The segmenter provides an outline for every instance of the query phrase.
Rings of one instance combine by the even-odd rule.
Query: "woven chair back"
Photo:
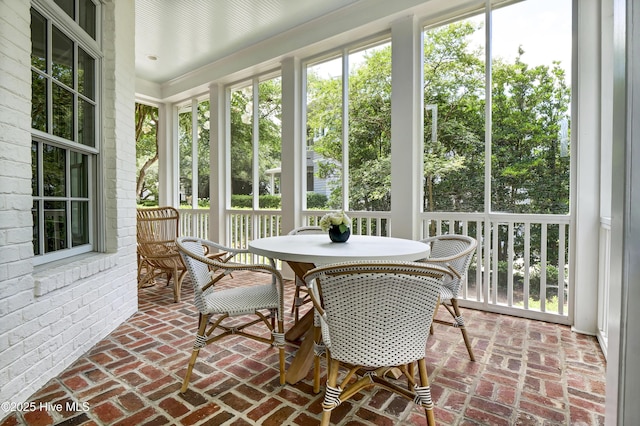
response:
[[[465,277],[474,254],[478,242],[473,238],[465,235],[448,234],[432,237],[421,241],[430,245],[430,253],[428,258],[423,261],[436,265],[453,268],[460,276],[449,279],[445,279],[444,285],[450,289],[453,296],[457,298],[461,285],[462,281]]]
[[[179,224],[179,214],[178,210],[172,207],[157,207],[159,208],[137,209],[137,240],[139,253],[144,256],[155,266],[161,268],[171,268],[176,261],[181,262],[175,245],[175,241],[178,236]]]
[[[182,238],[179,244],[179,250],[185,265],[190,275],[194,291],[194,302],[198,310],[202,313],[208,312],[209,308],[206,302],[206,295],[214,291],[215,286],[206,287],[211,281],[211,272],[208,264],[197,259],[206,257],[204,247],[198,239]]]
[[[314,269],[305,276],[306,283],[312,286],[311,291],[315,306],[322,300],[320,312],[323,339],[333,358],[342,362],[370,367],[392,366],[405,364],[423,358],[435,307],[438,301],[443,277],[449,274],[448,270],[437,266],[411,262],[360,262],[331,265]]]

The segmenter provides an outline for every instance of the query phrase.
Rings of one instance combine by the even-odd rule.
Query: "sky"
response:
[[[571,0],[529,0],[495,10],[492,15],[493,22],[492,35],[493,57],[499,56],[513,63],[520,45],[524,49],[523,61],[531,65],[550,65],[555,60],[561,61],[562,66],[567,72],[567,78],[571,77]],[[338,59],[316,67],[316,70],[327,77],[333,77],[341,75],[341,63]],[[473,44],[484,44],[485,31],[483,29],[475,34]],[[358,59],[362,59],[363,54],[352,54],[350,58],[350,68],[356,63]],[[484,13],[472,19],[484,22]]]
[[[551,60],[559,60],[570,76],[571,56],[571,0],[529,0],[511,6],[499,9],[493,12],[492,38],[493,42],[493,54],[507,59],[511,62],[515,59],[520,45],[524,48],[523,62],[533,65],[551,65]]]

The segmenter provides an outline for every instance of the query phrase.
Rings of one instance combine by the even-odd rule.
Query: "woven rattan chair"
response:
[[[299,308],[306,303],[310,302],[310,298],[308,297],[305,283],[300,277],[296,276],[295,281],[296,286],[292,306],[291,312],[294,313],[295,322],[299,322]],[[294,229],[288,233],[288,235],[317,234],[327,234],[327,232],[322,230],[319,226],[303,226]]]
[[[315,268],[305,275],[309,293],[319,317],[323,340],[327,349],[327,382],[323,404],[322,425],[328,425],[332,410],[364,388],[370,386],[379,386],[403,396],[424,407],[428,425],[435,425],[425,359],[425,349],[430,330],[423,325],[430,325],[438,300],[443,278],[451,275],[450,271],[442,267],[416,262],[391,261],[382,263],[376,262],[342,263]],[[384,376],[392,370],[402,372],[411,386],[401,386]],[[347,368],[346,376],[337,384],[340,367]],[[415,377],[416,362],[418,366],[418,381]]]
[[[189,273],[194,289],[195,304],[199,312],[199,325],[193,349],[181,390],[184,394],[187,390],[192,370],[200,350],[208,344],[230,335],[242,336],[278,347],[279,351],[279,361],[280,383],[285,384],[285,365],[283,313],[284,309],[282,276],[275,268],[272,261],[272,265],[261,264],[251,265],[236,263],[206,256],[207,252],[223,251],[232,256],[242,253],[248,253],[248,250],[228,248],[207,240],[191,237],[180,237],[177,241],[177,246]],[[244,270],[265,274],[268,282],[261,284],[239,286],[217,290],[216,285],[222,280],[229,276],[231,272]],[[260,323],[264,324],[272,335],[268,339],[256,331],[246,332],[246,328]],[[244,318],[236,318],[231,327],[223,323],[226,318],[248,316],[248,320],[238,324]]]
[[[431,246],[429,258],[422,260],[428,263],[451,268],[456,276],[445,280],[440,293],[440,302],[453,318],[454,322],[448,322],[436,318],[433,322],[458,328],[462,334],[470,359],[475,362],[475,359],[463,317],[458,306],[458,297],[478,242],[474,238],[464,235],[446,234],[420,240]]]
[[[167,285],[174,279],[174,301],[179,303],[182,282],[186,269],[176,247],[176,241],[179,229],[179,211],[172,207],[158,207],[158,208],[137,209],[137,239],[138,261],[138,287],[143,287],[150,283],[159,275],[164,273],[167,277]]]

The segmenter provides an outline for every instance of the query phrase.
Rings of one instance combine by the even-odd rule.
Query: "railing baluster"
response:
[[[507,285],[507,305],[511,307],[513,304],[513,289],[514,285],[513,274],[514,246],[515,232],[515,225],[513,221],[508,222],[508,233],[507,238],[508,248],[507,253],[508,251]]]
[[[540,264],[540,310],[544,313],[547,309],[546,305],[547,303],[546,291],[547,265],[547,224],[542,224],[541,229],[541,246],[540,251],[541,255]]]
[[[530,223],[526,221],[525,228],[525,235],[524,258],[524,278],[523,289],[524,309],[527,310],[529,309],[530,283],[530,240],[531,236],[530,227]]]
[[[558,314],[564,315],[565,291],[565,269],[564,265],[568,263],[565,258],[566,239],[565,238],[566,226],[563,224],[559,224],[558,227],[559,238],[558,259]]]
[[[497,294],[498,272],[498,231],[499,223],[496,222],[493,227],[492,244],[492,249],[491,272],[491,303],[495,305],[497,302]]]
[[[484,252],[484,245],[482,244],[484,231],[484,222],[476,221],[476,235],[475,237],[478,242],[476,252],[476,300],[480,302],[487,302],[483,296],[484,283],[483,278],[483,268],[484,264],[483,260]]]

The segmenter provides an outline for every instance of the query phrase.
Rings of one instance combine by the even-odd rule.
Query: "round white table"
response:
[[[414,261],[428,257],[429,251],[428,245],[418,241],[399,238],[374,236],[352,235],[346,243],[332,243],[328,235],[302,234],[262,238],[249,242],[248,248],[252,253],[276,259],[292,262],[310,263],[318,265],[350,261],[375,260],[393,260]]]
[[[302,279],[305,273],[317,265],[321,265],[351,261],[414,261],[428,257],[430,249],[429,245],[418,241],[398,238],[373,236],[352,235],[346,243],[333,243],[327,234],[299,234],[262,238],[249,242],[248,247],[249,251],[255,254],[286,261],[296,275]],[[288,330],[285,336],[288,341],[297,341],[301,336],[303,340],[290,365],[287,370],[286,379],[288,383],[295,384],[306,376],[313,362],[313,345],[314,341],[312,332],[313,318],[312,311],[308,311],[296,324]]]

